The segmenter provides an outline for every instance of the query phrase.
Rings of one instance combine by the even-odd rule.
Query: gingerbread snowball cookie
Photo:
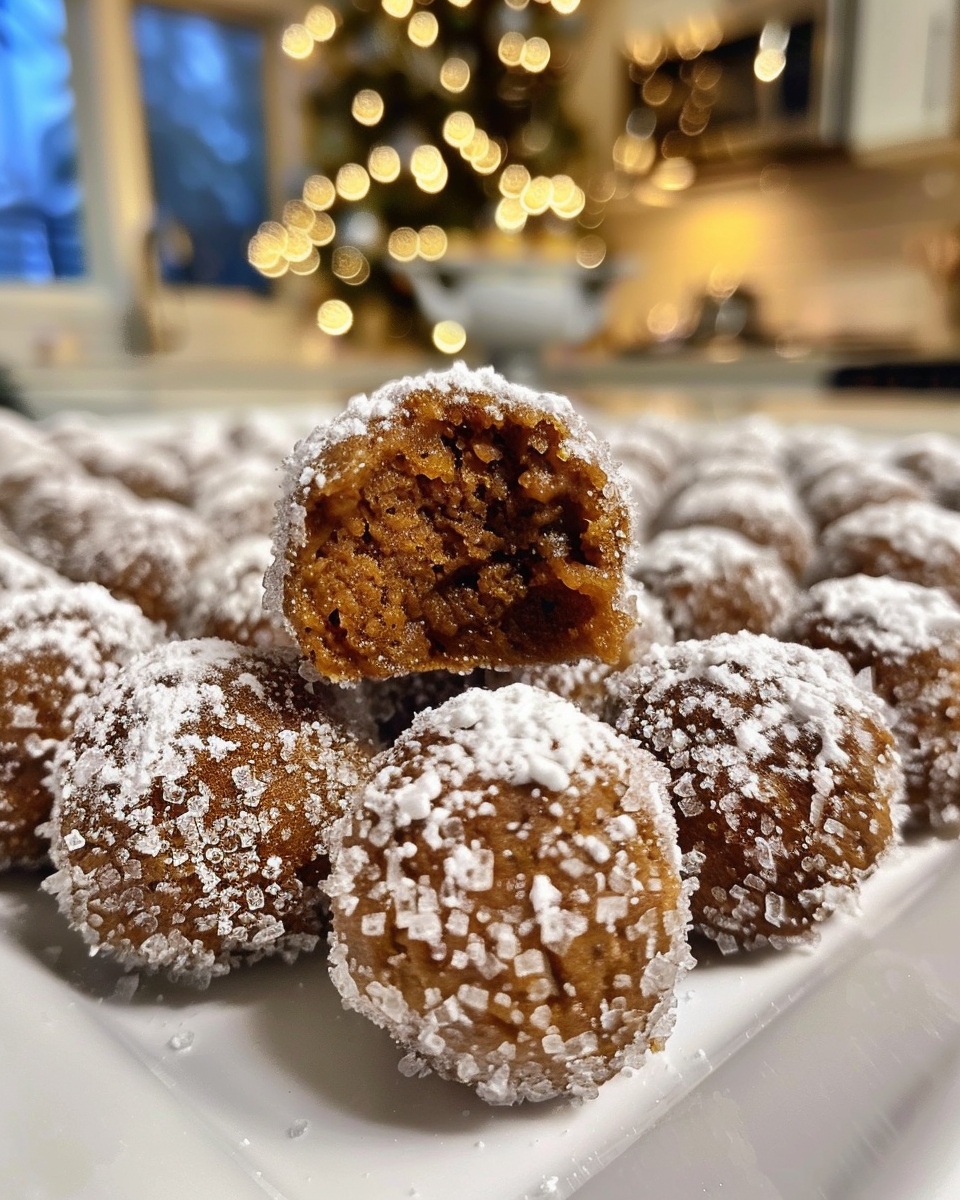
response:
[[[689,964],[686,935],[689,911],[664,769],[649,755],[559,697],[519,684],[495,691],[472,689],[417,717],[393,748],[379,757],[375,777],[331,835],[331,874],[325,886],[332,900],[331,975],[346,1004],[387,1030],[408,1052],[399,1065],[404,1074],[436,1073],[472,1086],[491,1104],[595,1094],[599,1084],[662,1045],[672,1027],[676,979]]]
[[[631,530],[626,490],[608,454],[565,399],[509,384],[489,368],[472,372],[459,363],[451,371],[392,382],[369,397],[355,397],[340,417],[300,442],[286,465],[285,491],[275,536],[275,561],[267,577],[267,605],[285,617],[290,632],[320,676],[339,681],[389,677],[422,671],[562,661],[588,656],[616,662],[630,619],[619,607]]]
[[[691,899],[695,926],[725,952],[768,946],[779,948],[812,938],[816,926],[854,894],[894,841],[902,788],[900,760],[879,699],[858,685],[848,664],[839,656],[745,632],[653,648],[644,662],[626,674],[620,685],[622,708],[617,727],[651,751],[668,767],[681,847],[699,871],[699,887]]]
[[[92,696],[131,658],[157,644],[162,632],[131,603],[118,600],[96,584],[72,585],[65,582],[28,591],[0,593],[0,868],[37,865],[46,854],[46,843],[35,830],[49,815],[53,801],[46,782],[54,757]]]
[[[328,700],[299,677],[295,651],[258,651],[212,638],[166,644],[132,662],[89,704],[58,764],[56,784],[59,795],[50,824],[51,857],[58,870],[43,886],[57,896],[60,909],[90,945],[132,968],[164,971],[201,986],[239,962],[277,953],[287,958],[315,945],[322,926],[317,883],[325,873],[326,832],[352,791],[365,779],[370,749],[346,728]]]

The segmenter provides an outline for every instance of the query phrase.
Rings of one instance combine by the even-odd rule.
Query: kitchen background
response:
[[[72,404],[99,410],[333,399],[461,350],[463,355],[614,405],[768,408],[864,417],[863,399],[821,390],[839,384],[924,390],[871,404],[892,423],[951,425],[952,410],[943,404],[960,375],[960,187],[957,70],[960,24],[955,0],[693,0],[427,0],[330,0],[325,6],[274,0],[200,0],[142,4],[121,0],[0,0],[0,356],[12,389],[39,413]],[[367,161],[375,182],[356,199],[337,181],[335,238],[317,247],[318,270],[261,256],[268,278],[247,263],[247,244],[261,221],[277,220],[312,175],[331,176],[350,158]],[[490,149],[478,168],[439,134],[443,116],[459,104],[490,128]],[[547,212],[511,194],[503,170],[525,158],[542,163],[556,190]],[[415,146],[439,144],[451,165],[437,189],[406,165]],[[357,137],[398,150],[404,172],[396,185],[381,182]],[[349,306],[350,332],[320,322],[317,309],[331,298]],[[420,255],[398,251],[389,233],[421,225]],[[386,101],[386,116],[358,108],[363,90]],[[472,74],[465,87],[442,74],[455,58]],[[423,239],[423,215],[446,235],[438,246]],[[550,62],[536,60],[542,34]]]

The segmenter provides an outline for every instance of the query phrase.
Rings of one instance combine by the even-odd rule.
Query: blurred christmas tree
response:
[[[302,200],[288,203],[281,222],[265,226],[251,244],[251,261],[268,275],[316,270],[322,246],[325,290],[336,300],[321,307],[319,323],[329,334],[349,329],[357,286],[369,280],[376,296],[387,299],[399,324],[409,329],[415,306],[405,283],[390,262],[437,261],[447,252],[449,234],[472,237],[485,228],[520,234],[532,217],[545,229],[566,227],[582,213],[587,199],[575,180],[581,166],[583,136],[564,111],[561,85],[585,30],[578,0],[334,0],[311,8],[302,23],[286,29],[283,48],[294,58],[311,58],[316,81],[310,97],[310,154],[318,173],[306,182]]]

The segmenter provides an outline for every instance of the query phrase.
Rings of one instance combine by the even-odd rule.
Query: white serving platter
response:
[[[917,999],[916,1020],[928,1036],[910,1039],[914,995],[908,988],[877,1027],[890,1042],[865,1065],[857,1038],[827,1036],[837,989],[871,989],[880,943],[915,927],[922,930],[920,964],[937,986],[938,971],[960,987],[960,938],[949,937],[960,911],[960,844],[926,840],[904,848],[865,888],[860,912],[834,918],[816,949],[724,959],[700,945],[701,963],[682,985],[676,1029],[667,1048],[634,1074],[607,1083],[596,1101],[489,1109],[466,1088],[434,1078],[406,1079],[395,1068],[400,1054],[383,1033],[340,1007],[320,953],[289,967],[272,962],[236,972],[201,994],[148,978],[125,977],[108,963],[91,957],[29,875],[0,879],[0,1196],[14,1200],[285,1200],[533,1200],[582,1192],[585,1200],[716,1195],[745,1200],[822,1195],[927,1198],[918,1188],[890,1192],[896,1170],[884,1171],[887,1187],[858,1192],[850,1179],[835,1191],[791,1190],[757,1167],[749,1120],[783,1129],[780,1162],[804,1142],[788,1135],[792,1117],[806,1120],[791,1069],[809,1083],[826,1073],[836,1084],[817,1094],[816,1119],[836,1149],[838,1179],[876,1095],[899,1097],[897,1078],[908,1081],[902,1102],[952,1112],[950,1097],[960,1096],[960,1042]],[[954,1123],[933,1121],[920,1140],[924,1162],[940,1161],[944,1178],[955,1164]],[[914,1146],[918,1133],[907,1120],[891,1133],[879,1099],[875,1106],[888,1144]],[[935,1047],[943,1042],[943,1064],[906,1070],[912,1046]],[[868,1024],[866,1000],[847,1022]]]

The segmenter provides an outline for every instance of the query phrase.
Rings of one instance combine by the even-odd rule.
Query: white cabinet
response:
[[[890,150],[952,138],[957,131],[958,0],[858,0],[850,116],[850,140],[852,149],[863,152]]]

